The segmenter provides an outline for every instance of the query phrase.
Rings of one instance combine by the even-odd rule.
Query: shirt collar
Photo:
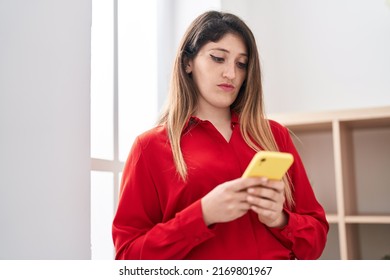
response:
[[[237,112],[233,111],[231,111],[231,124],[234,125],[239,124],[239,114]]]
[[[186,122],[184,126],[183,131],[185,131],[196,125],[201,122],[202,122],[202,120],[195,116],[190,116],[188,120]],[[231,111],[231,123],[232,127],[233,127],[238,124],[239,124],[239,116],[237,112],[233,111]]]

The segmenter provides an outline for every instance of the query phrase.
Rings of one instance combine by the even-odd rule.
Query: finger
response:
[[[255,205],[251,205],[250,209],[259,215],[260,215],[264,217],[269,218],[276,214],[276,211],[275,211],[268,209],[262,208]]]
[[[238,192],[246,189],[249,187],[258,185],[262,185],[265,181],[266,183],[266,179],[261,177],[250,177],[248,178],[239,178],[235,180],[231,181],[231,185],[228,187],[230,187],[232,191]]]
[[[277,207],[275,202],[271,200],[257,197],[252,196],[248,196],[247,199],[248,203],[252,204],[251,205],[251,206],[255,206],[262,209],[274,210],[275,210],[275,212]]]
[[[242,192],[238,192],[230,193],[227,197],[227,199],[223,200],[223,201],[233,205],[244,202],[247,203],[247,199],[248,193],[245,191],[240,191]]]
[[[283,200],[284,196],[284,192],[280,192],[274,189],[273,189],[266,187],[251,187],[247,189],[247,193],[250,195],[259,197],[267,199],[274,201],[279,201]]]
[[[243,191],[235,193],[236,195],[235,194],[237,201],[242,202],[247,202],[248,193],[246,191]]]
[[[250,209],[256,213],[264,218],[268,219],[272,219],[276,217],[280,211],[276,211],[272,209],[262,208],[255,205],[251,205]]]
[[[284,201],[283,200],[277,201],[275,201],[265,198],[253,196],[248,196],[247,198],[247,202],[251,204],[251,206],[255,206],[262,209],[266,209],[274,211],[281,211],[283,208]]]
[[[251,210],[251,204],[246,201],[244,202],[240,202],[238,206],[238,209],[242,210],[240,211],[245,211],[245,212],[249,210],[250,208]]]
[[[284,190],[284,186],[285,186],[283,181],[279,180],[266,180],[262,185],[262,186],[270,188],[275,190],[279,192],[285,191]]]

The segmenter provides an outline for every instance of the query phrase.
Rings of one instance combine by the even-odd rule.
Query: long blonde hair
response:
[[[208,42],[218,42],[225,34],[232,33],[238,35],[244,40],[248,50],[248,60],[247,76],[235,101],[231,106],[231,110],[239,114],[242,135],[246,143],[255,151],[263,150],[278,151],[278,146],[273,136],[269,123],[264,114],[264,110],[260,63],[255,39],[249,27],[239,18],[233,14],[214,11],[208,11],[196,18],[188,28],[181,42],[174,62],[167,105],[158,122],[166,125],[177,172],[183,180],[187,180],[187,167],[180,146],[180,141],[185,124],[196,109],[198,92],[196,86],[191,77],[185,70],[186,63],[195,57],[202,46]],[[292,192],[292,183],[286,175],[284,178],[286,199],[288,208],[293,207],[294,202]]]

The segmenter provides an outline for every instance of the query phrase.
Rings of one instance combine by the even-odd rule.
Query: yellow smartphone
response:
[[[292,154],[288,153],[278,152],[264,151],[260,151],[255,154],[242,176],[243,177],[265,177],[272,180],[281,180],[284,175],[292,164],[294,159]]]

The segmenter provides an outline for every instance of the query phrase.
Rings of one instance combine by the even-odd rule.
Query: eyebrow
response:
[[[226,49],[222,48],[213,48],[209,50],[215,50],[224,52],[229,53],[231,52]],[[240,55],[248,57],[248,54],[246,53],[240,53]]]

